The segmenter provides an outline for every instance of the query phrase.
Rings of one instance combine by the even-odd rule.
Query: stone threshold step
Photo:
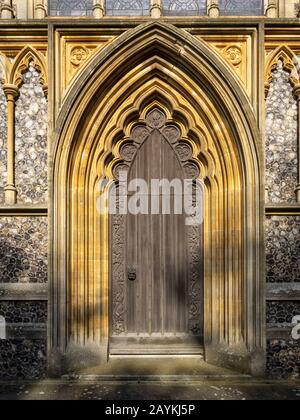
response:
[[[101,382],[113,382],[117,381],[134,382],[177,382],[181,383],[186,382],[199,382],[206,381],[238,379],[239,380],[248,380],[253,378],[249,375],[238,374],[234,374],[198,375],[127,375],[75,375],[69,374],[71,375],[65,375],[60,378],[64,381],[72,381],[94,382],[92,383]]]

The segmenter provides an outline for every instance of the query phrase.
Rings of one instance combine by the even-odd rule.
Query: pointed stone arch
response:
[[[265,92],[266,96],[267,96],[273,76],[273,73],[276,69],[279,61],[281,60],[283,64],[283,69],[290,74],[290,82],[293,87],[299,82],[299,76],[298,61],[296,56],[292,50],[286,45],[281,45],[272,52],[267,58],[266,62],[265,85]]]
[[[10,84],[12,84],[18,88],[20,88],[23,82],[23,74],[29,69],[30,63],[34,63],[33,64],[36,70],[40,73],[40,77],[41,83],[46,91],[48,85],[48,81],[46,67],[46,62],[44,56],[34,48],[31,46],[25,46],[19,53],[13,61],[10,73]]]
[[[119,158],[119,141],[129,136],[132,125],[142,120],[149,107],[158,106],[163,109],[169,120],[179,125],[184,139],[192,145],[193,155],[200,170],[200,178],[205,182],[205,228],[204,321],[205,356],[207,361],[225,366],[233,366],[245,372],[263,374],[265,362],[265,303],[263,233],[264,189],[262,185],[263,155],[260,134],[249,100],[238,83],[218,57],[203,43],[182,30],[166,23],[152,22],[140,26],[124,34],[93,58],[87,67],[81,71],[65,99],[55,124],[52,155],[52,171],[51,245],[51,287],[49,352],[51,368],[74,368],[88,364],[95,365],[108,358],[108,238],[107,215],[98,215],[95,204],[99,193],[97,186],[100,178],[113,176],[111,161]]]

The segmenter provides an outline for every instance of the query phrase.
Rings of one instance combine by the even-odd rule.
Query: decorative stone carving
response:
[[[167,124],[167,118],[164,112],[157,108],[155,108],[146,114],[145,125],[138,125],[133,128],[131,132],[131,141],[121,145],[119,152],[123,162],[117,162],[114,166],[113,172],[116,179],[119,179],[119,175],[121,171],[129,171],[132,162],[138,150],[154,129],[159,129],[160,131],[173,148],[183,166],[184,172],[188,179],[196,179],[199,177],[200,173],[199,167],[193,162],[188,160],[192,159],[193,149],[187,142],[180,141],[181,133],[178,127],[173,124]]]
[[[61,36],[60,43],[60,47],[62,52],[60,60],[60,65],[62,80],[61,78],[62,86],[60,96],[64,94],[68,86],[77,74],[92,57],[114,39],[114,36],[98,35],[99,36],[94,35],[88,36],[88,33],[85,38],[79,41],[77,36]],[[97,5],[95,5],[95,11],[99,10]]]
[[[112,218],[112,276],[113,280],[112,291],[112,304],[114,309],[112,316],[112,330],[115,335],[121,335],[125,330],[125,319],[126,315],[125,296],[125,287],[127,279],[125,275],[126,271],[125,266],[125,218],[121,215],[114,215]]]
[[[281,61],[283,70],[289,74],[289,79],[292,86],[293,86],[299,82],[299,77],[297,73],[296,67],[297,59],[295,55],[291,49],[286,45],[281,45],[274,51],[267,56],[266,62],[265,85],[265,92],[266,96],[267,96],[270,85],[273,79],[273,72],[277,69],[279,61],[280,63]]]
[[[187,178],[190,179],[195,179],[199,178],[200,172],[198,166],[194,163],[187,163],[184,167],[185,173]]]
[[[155,109],[148,113],[148,114],[146,118],[146,121],[149,126],[150,127],[154,129],[159,129],[163,127],[164,124],[165,126],[166,121],[166,117],[163,112],[162,113],[159,109]]]
[[[139,125],[134,128],[131,133],[131,136],[134,142],[141,144],[149,135],[149,130],[144,126]]]
[[[126,161],[127,161],[131,162],[133,159],[136,153],[137,149],[135,145],[133,144],[126,144],[121,148],[120,153],[121,157]]]
[[[203,317],[203,298],[202,283],[199,279],[203,278],[203,253],[201,232],[201,228],[198,226],[190,226],[188,229],[189,264],[189,331],[194,335],[201,336],[203,333],[202,327]]]
[[[185,162],[192,158],[192,154],[193,152],[191,146],[185,143],[181,142],[181,143],[177,145],[175,149],[179,157],[182,162]]]
[[[48,85],[48,81],[46,65],[45,58],[36,50],[32,46],[27,46],[17,55],[12,65],[11,71],[10,82],[11,83],[19,88],[20,88],[23,83],[23,75],[28,69],[31,64],[40,74],[40,80],[42,85],[46,88]]]
[[[229,61],[233,66],[237,66],[241,64],[242,60],[242,51],[240,47],[236,45],[229,46],[224,50],[224,54],[226,57],[227,61]]]
[[[117,180],[121,179],[120,178],[120,173],[123,172],[127,173],[129,170],[129,166],[126,164],[120,163],[114,167],[114,171],[113,172],[116,179]]]
[[[7,102],[6,98],[1,81],[0,82],[0,204],[4,204],[4,189],[7,177]]]
[[[218,40],[213,36],[207,35],[209,36],[204,36],[205,41],[209,43],[213,48],[216,53],[226,62],[239,78],[243,84],[249,96],[251,97],[252,89],[252,80],[248,70],[252,65],[252,57],[248,53],[252,43],[251,37],[247,36],[227,37],[223,40]]]
[[[85,47],[81,46],[76,46],[72,48],[70,55],[70,60],[72,64],[76,67],[78,67],[84,63],[87,59],[90,54],[89,50]]]
[[[173,144],[178,142],[180,138],[181,134],[178,128],[172,125],[169,125],[165,127],[162,132],[169,142]]]

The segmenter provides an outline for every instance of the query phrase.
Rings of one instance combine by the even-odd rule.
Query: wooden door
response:
[[[180,203],[184,209],[183,190],[183,180],[193,172],[193,163],[187,162],[192,153],[189,144],[180,141],[180,130],[174,125],[166,125],[166,118],[160,110],[154,109],[147,117],[148,125],[136,127],[132,134],[133,142],[122,149],[125,162],[120,167],[124,170],[128,164],[128,184],[134,187],[136,179],[143,180],[148,187],[148,191],[135,188],[127,196],[128,203],[145,203],[140,209],[142,214],[115,215],[110,217],[111,243],[111,288],[110,311],[111,315],[110,352],[116,354],[194,354],[202,353],[203,322],[203,246],[202,226],[187,226],[185,213],[180,210]],[[179,188],[151,190],[152,180],[166,180]]]

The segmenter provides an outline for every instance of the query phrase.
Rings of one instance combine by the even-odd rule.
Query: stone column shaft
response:
[[[268,0],[266,11],[266,16],[269,18],[276,18],[278,15],[278,4],[277,0]]]
[[[105,15],[105,0],[94,0],[93,12],[93,16],[98,19],[100,19],[104,17]]]
[[[164,0],[151,0],[150,11],[150,16],[155,19],[157,19],[161,17],[162,15],[163,6],[162,1]]]
[[[4,19],[13,19],[15,16],[12,0],[3,0],[1,6],[0,5],[1,18]]]
[[[295,192],[296,192],[296,198],[298,203],[300,203],[300,83],[294,86],[294,95],[295,95],[297,99],[298,109],[298,184],[297,184]]]
[[[216,18],[220,16],[220,13],[219,0],[208,0],[207,3],[207,12],[208,16],[212,18]]]
[[[35,0],[34,15],[35,18],[38,19],[42,19],[46,18],[47,14],[47,0]]]
[[[7,99],[7,183],[5,187],[5,204],[12,205],[16,204],[17,198],[17,191],[15,185],[15,169],[14,165],[15,141],[15,100],[19,93],[17,86],[7,84],[3,86],[3,89]]]

